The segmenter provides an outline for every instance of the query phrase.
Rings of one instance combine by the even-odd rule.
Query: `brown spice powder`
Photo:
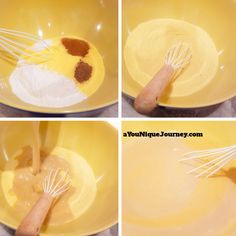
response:
[[[76,39],[66,38],[62,38],[61,41],[64,46],[67,50],[68,53],[74,56],[78,56],[85,57],[87,55],[90,48],[88,43],[82,40]]]
[[[82,83],[83,82],[89,80],[90,76],[91,78],[92,72],[92,68],[89,64],[82,61],[80,61],[77,65],[75,71],[74,76],[78,82]]]

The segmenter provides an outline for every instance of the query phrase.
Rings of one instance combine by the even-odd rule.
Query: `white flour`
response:
[[[54,71],[51,71],[44,67],[39,65],[30,64],[24,63],[18,63],[17,67],[10,76],[9,80],[12,90],[18,98],[27,103],[38,106],[49,107],[54,107],[56,108],[69,106],[80,102],[88,98],[84,94],[77,89],[75,84],[72,80],[68,78],[63,75],[59,74]],[[41,50],[45,47],[44,43],[40,45],[34,45],[35,51]]]

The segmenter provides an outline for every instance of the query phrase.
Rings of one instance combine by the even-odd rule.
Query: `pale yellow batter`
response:
[[[208,34],[204,30],[197,26],[184,21],[171,19],[156,19],[139,25],[131,32],[127,40],[124,50],[124,56],[127,69],[132,78],[136,81],[143,87],[147,84],[160,69],[163,65],[165,56],[170,47],[179,43],[185,43],[191,46],[192,56],[191,62],[173,82],[169,88],[168,92],[168,96],[173,97],[181,97],[190,95],[198,91],[208,84],[214,77],[218,68],[218,53],[215,44]]]
[[[183,154],[192,150],[179,138],[133,138],[130,140],[126,140],[123,147],[123,236],[142,236],[146,235],[159,236],[226,236],[230,235],[230,229],[235,228],[236,216],[236,187],[232,180],[226,177],[224,171],[218,173],[217,177],[207,179],[203,178],[198,179],[192,175],[188,175],[185,173],[194,167],[179,162]],[[236,163],[231,163],[233,167]]]
[[[15,208],[19,214],[21,220],[29,211],[43,192],[42,183],[44,177],[47,176],[50,170],[60,168],[60,169],[68,172],[72,180],[70,189],[58,199],[55,202],[49,213],[45,224],[54,225],[63,224],[78,218],[82,214],[90,207],[93,202],[96,195],[96,180],[93,171],[84,158],[72,151],[59,147],[53,149],[50,154],[48,154],[41,152],[41,172],[36,176],[32,174],[32,149],[30,146],[26,146],[17,152],[6,165],[5,169],[2,173],[1,184],[7,201],[10,206]]]

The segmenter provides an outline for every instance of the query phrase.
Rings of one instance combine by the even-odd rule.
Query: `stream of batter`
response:
[[[32,131],[33,135],[32,148],[32,168],[33,174],[38,174],[40,170],[40,138],[40,134],[39,130],[40,126],[40,121],[32,121]]]

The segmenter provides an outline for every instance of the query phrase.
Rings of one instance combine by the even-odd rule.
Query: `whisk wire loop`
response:
[[[169,49],[166,54],[165,59],[164,61],[166,65],[170,65],[176,70],[184,68],[187,64],[189,64],[192,57],[192,53],[190,48],[189,45],[188,45],[184,43],[178,43]]]
[[[212,176],[220,170],[230,161],[235,158],[236,158],[236,145],[232,145],[232,146],[220,148],[204,150],[196,151],[191,152],[184,154],[184,158],[183,158],[178,161],[182,162],[189,161],[193,161],[197,160],[198,161],[203,160],[207,160],[206,162],[199,166],[188,171],[187,174],[195,173],[195,175],[197,178],[205,175],[206,179],[207,178]],[[207,159],[213,159],[211,160],[207,161],[209,160]]]
[[[49,194],[53,197],[56,197],[62,194],[67,191],[70,187],[70,183],[71,181],[69,177],[68,172],[63,172],[63,174],[61,169],[57,169],[55,170],[51,170],[50,172],[45,178],[43,182],[43,188],[44,192]]]
[[[15,59],[20,60],[20,59],[29,58],[36,58],[42,60],[48,60],[51,52],[49,45],[43,40],[35,35],[24,32],[2,28],[0,28],[0,48],[1,48],[11,56]],[[34,51],[32,47],[31,47],[33,43],[38,43],[41,42],[44,46],[45,51],[44,52],[38,51]]]

